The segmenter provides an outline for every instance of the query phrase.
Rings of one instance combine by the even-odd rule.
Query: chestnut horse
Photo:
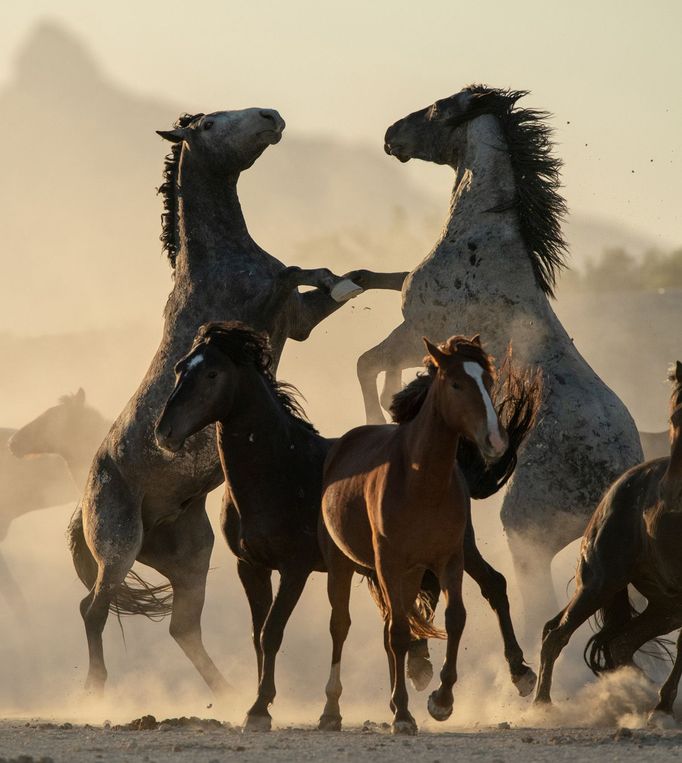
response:
[[[435,632],[421,608],[420,585],[427,569],[435,573],[446,598],[445,621],[447,636],[446,658],[440,675],[441,685],[429,696],[428,711],[437,720],[446,720],[452,712],[457,653],[465,619],[462,591],[465,535],[470,508],[470,496],[466,480],[456,463],[460,437],[472,441],[487,460],[498,459],[508,450],[508,436],[491,399],[494,369],[491,357],[485,353],[477,336],[470,340],[456,335],[438,347],[426,340],[431,381],[420,409],[412,419],[396,427],[388,425],[361,426],[350,431],[332,447],[325,462],[320,540],[328,572],[328,592],[332,610],[330,626],[333,645],[331,672],[326,691],[328,699],[319,724],[324,728],[340,728],[340,657],[350,624],[349,601],[352,573],[372,570],[373,592],[385,618],[385,645],[389,660],[394,733],[416,733],[416,724],[409,711],[405,675],[405,660],[412,636]]]
[[[629,470],[611,487],[596,510],[584,534],[576,576],[577,588],[568,605],[544,626],[540,675],[536,697],[536,703],[549,703],[553,668],[555,661],[575,630],[600,609],[602,629],[591,638],[585,651],[586,661],[595,673],[633,663],[634,655],[645,643],[682,626],[682,559],[679,554],[682,541],[682,363],[678,362],[670,378],[673,384],[671,403],[670,432],[671,445],[669,457],[648,461]],[[682,630],[677,643],[677,654],[672,672],[660,691],[659,702],[649,718],[652,724],[664,723],[671,716],[682,669]],[[636,613],[630,603],[627,590],[629,583],[647,599],[646,610]]]
[[[287,385],[274,380],[272,350],[266,337],[239,322],[214,322],[201,327],[190,351],[176,366],[177,381],[156,427],[157,442],[163,448],[177,453],[192,434],[215,421],[226,487],[221,524],[229,546],[237,559],[237,568],[251,611],[259,682],[257,699],[246,715],[246,729],[270,729],[271,719],[268,708],[275,698],[275,662],[286,624],[312,571],[326,570],[317,537],[324,459],[335,441],[321,436],[306,419]],[[514,471],[516,449],[525,438],[538,406],[532,389],[513,386],[513,374],[509,374],[498,406],[508,427],[510,444],[503,458],[488,469],[473,445],[463,444],[457,457],[472,496],[485,497],[497,491]],[[521,693],[532,692],[536,675],[524,664],[523,655],[514,635],[504,577],[492,568],[479,553],[469,515],[465,539],[465,571],[475,579],[498,616],[512,679]],[[427,380],[417,379],[396,399],[396,419],[413,418]],[[271,571],[278,570],[282,579],[273,600]],[[430,678],[430,663],[424,658],[422,676],[424,689]],[[435,604],[430,587],[423,595]],[[427,627],[423,635],[432,635]]]

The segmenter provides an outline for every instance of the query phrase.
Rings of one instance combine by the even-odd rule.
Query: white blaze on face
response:
[[[464,362],[463,367],[465,372],[476,381],[484,403],[486,411],[488,438],[492,447],[499,453],[504,449],[505,444],[499,430],[498,418],[490,396],[483,382],[484,369],[479,363],[473,362]]]
[[[200,353],[198,353],[191,358],[187,363],[186,370],[190,370],[194,368],[200,364],[204,360],[204,356]]]

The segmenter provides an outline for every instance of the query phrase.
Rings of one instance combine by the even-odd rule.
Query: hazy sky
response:
[[[77,32],[96,52],[104,68],[114,80],[137,91],[162,96],[191,109],[209,110],[254,105],[278,107],[293,130],[325,133],[373,144],[380,153],[385,127],[404,114],[475,81],[533,90],[527,103],[553,111],[565,169],[566,194],[572,209],[608,216],[658,237],[661,244],[682,244],[679,184],[682,148],[682,58],[679,45],[682,5],[678,0],[565,1],[507,0],[496,2],[445,0],[391,0],[324,2],[320,0],[250,1],[204,0],[200,3],[172,0],[120,0],[107,4],[86,0],[4,0],[0,5],[0,83],[11,77],[12,56],[38,18],[51,17]],[[439,173],[422,166],[408,170],[434,183],[443,182]]]

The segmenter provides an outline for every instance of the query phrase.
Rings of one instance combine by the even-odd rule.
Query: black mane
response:
[[[679,376],[678,372],[679,366],[679,362],[674,365],[669,374],[668,379],[672,383],[671,402],[671,413],[682,404],[682,380]]]
[[[293,385],[276,380],[271,369],[273,360],[269,339],[266,335],[238,321],[223,322],[216,321],[203,324],[197,333],[190,352],[194,351],[199,345],[210,343],[224,353],[235,363],[239,365],[251,364],[257,369],[273,392],[286,413],[298,423],[310,431],[317,433],[316,429],[308,419],[304,410],[296,398],[298,391]]]
[[[567,245],[561,229],[562,221],[567,212],[566,203],[559,191],[561,185],[560,180],[561,160],[552,155],[551,129],[545,122],[551,115],[545,111],[517,107],[516,102],[530,91],[492,88],[482,85],[472,85],[465,89],[473,96],[466,113],[452,124],[465,122],[483,114],[492,114],[499,119],[508,147],[517,192],[516,205],[522,236],[530,252],[536,282],[545,294],[553,297],[558,274],[566,265]]]
[[[174,269],[179,245],[177,239],[177,184],[179,164],[182,147],[182,142],[172,144],[171,151],[165,156],[163,172],[163,182],[156,192],[163,196],[163,210],[161,215],[162,231],[159,237],[172,268]],[[179,117],[174,124],[174,128],[181,128],[186,127],[204,114],[199,113],[194,115],[184,114]]]

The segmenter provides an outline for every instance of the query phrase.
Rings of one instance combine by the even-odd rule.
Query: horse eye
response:
[[[461,389],[461,387],[458,383],[454,382],[451,385],[453,389],[457,390]]]
[[[210,130],[214,123],[212,120],[206,120],[203,124],[203,129],[206,130]]]
[[[207,373],[207,377],[210,379],[215,379],[217,376],[217,372],[215,371],[210,371]]]

